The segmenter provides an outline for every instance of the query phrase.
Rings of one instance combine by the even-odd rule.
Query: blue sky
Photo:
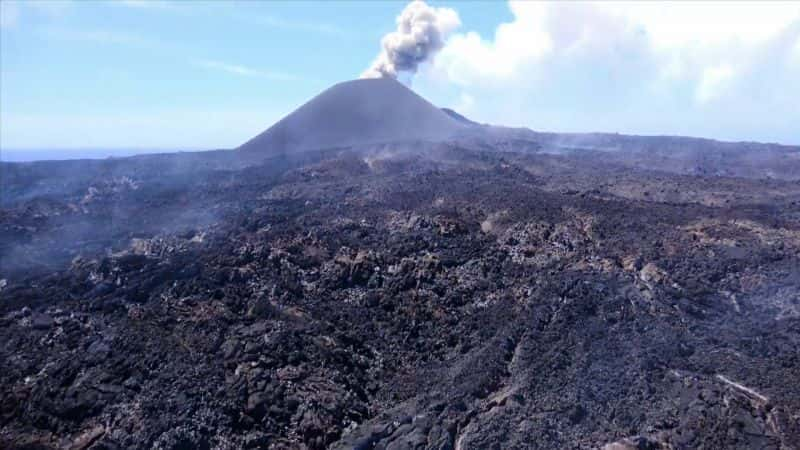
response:
[[[406,5],[400,2],[200,2],[116,1],[21,2],[2,0],[0,12],[0,149],[86,148],[185,149],[229,148],[240,144],[333,83],[358,77],[378,54],[381,37],[395,28],[395,18]],[[672,8],[674,17],[636,5],[546,5],[491,2],[430,2],[434,7],[454,9],[461,21],[435,59],[402,79],[436,104],[453,107],[481,121],[559,131],[611,131],[652,134],[686,134],[730,139],[800,143],[800,7],[790,2],[767,9],[751,3],[745,8],[706,8],[703,13]],[[695,27],[686,26],[686,17],[700,18]],[[735,10],[730,16],[720,15],[722,9]]]

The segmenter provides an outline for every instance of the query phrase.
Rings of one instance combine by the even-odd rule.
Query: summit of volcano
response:
[[[327,148],[335,148],[403,141],[444,141],[455,136],[467,126],[430,103],[396,80],[391,78],[352,80],[336,84],[310,100],[263,132],[240,146],[238,150],[250,153],[259,152],[265,155],[272,155]]]

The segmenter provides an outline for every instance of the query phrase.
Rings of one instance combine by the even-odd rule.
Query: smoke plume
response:
[[[382,50],[370,67],[360,76],[364,78],[378,78],[387,77],[396,78],[399,72],[403,71],[415,73],[419,65],[428,60],[443,47],[446,36],[461,24],[457,11],[449,8],[437,8],[431,7],[421,0],[415,0],[408,4],[396,19],[397,29],[384,36],[382,40]]]

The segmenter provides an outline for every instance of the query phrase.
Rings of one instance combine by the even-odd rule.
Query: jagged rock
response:
[[[84,432],[75,439],[69,447],[70,450],[82,450],[86,449],[90,447],[100,438],[105,434],[106,430],[103,425],[98,425]]]
[[[0,319],[0,448],[162,448],[388,449],[547,448],[794,448],[800,440],[795,411],[800,410],[798,336],[800,277],[800,184],[778,180],[672,175],[662,171],[632,169],[607,155],[496,153],[479,141],[410,144],[402,148],[337,149],[244,162],[208,155],[195,164],[159,156],[124,164],[106,160],[101,170],[84,161],[82,179],[51,178],[29,166],[46,198],[32,195],[14,168],[0,215]]]
[[[651,262],[643,266],[639,273],[639,278],[646,283],[651,284],[661,284],[665,282],[668,278],[667,273],[655,264]]]
[[[54,323],[53,319],[50,315],[41,313],[34,313],[31,317],[31,326],[35,329],[42,330],[46,330],[52,327]]]

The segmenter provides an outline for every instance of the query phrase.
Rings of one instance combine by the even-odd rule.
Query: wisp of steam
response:
[[[419,0],[415,0],[408,4],[396,19],[397,29],[384,36],[382,40],[382,50],[369,68],[362,74],[360,78],[380,78],[387,77],[396,78],[399,72],[403,71],[415,73],[419,65],[428,60],[443,47],[446,36],[461,24],[457,11],[449,8],[434,8]]]

